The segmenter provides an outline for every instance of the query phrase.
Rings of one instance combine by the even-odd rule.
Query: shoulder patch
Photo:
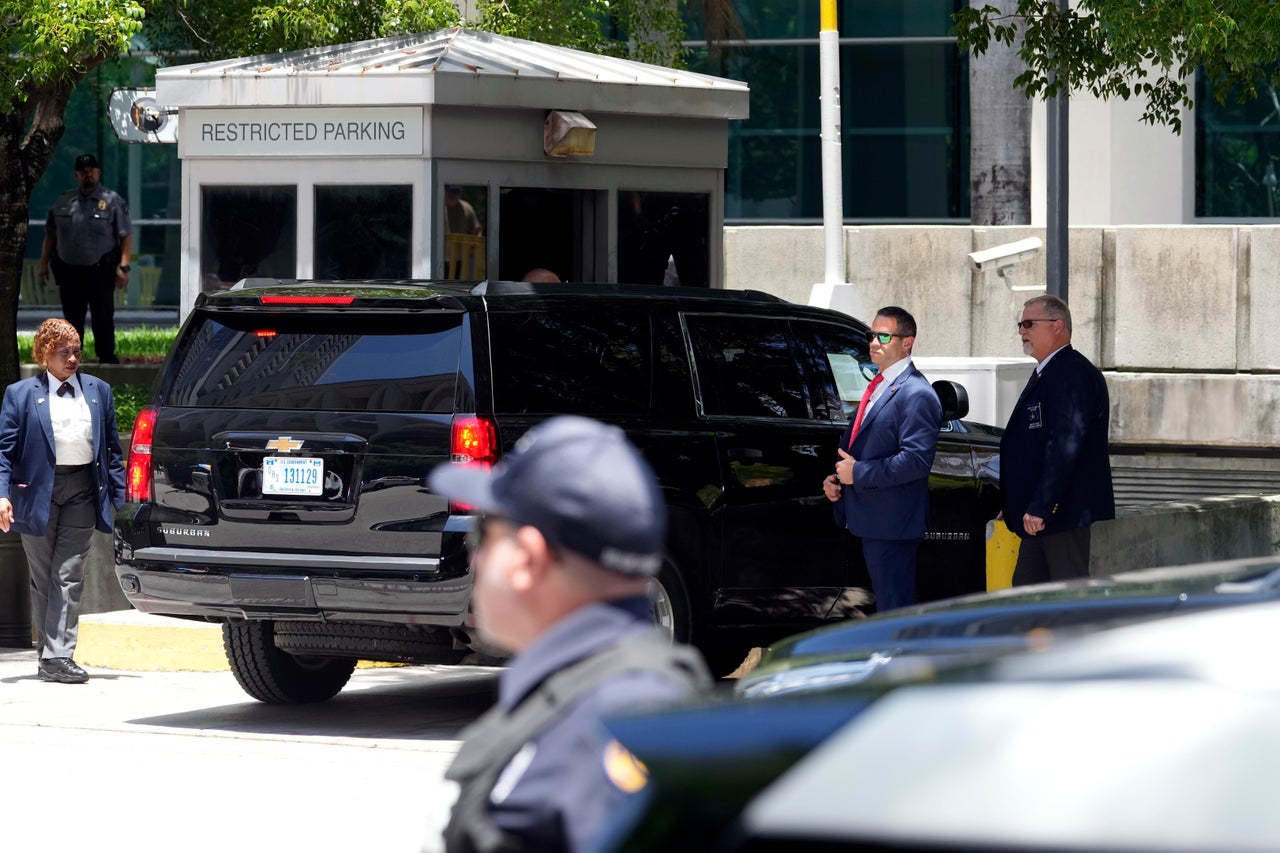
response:
[[[647,785],[648,773],[646,766],[615,739],[606,744],[603,761],[605,774],[613,785],[625,793],[632,794],[641,790]]]

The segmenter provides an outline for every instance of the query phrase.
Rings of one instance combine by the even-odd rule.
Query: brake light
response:
[[[455,415],[452,421],[450,456],[452,464],[477,465],[487,470],[498,459],[498,446],[496,436],[496,429],[492,419],[473,415]],[[456,513],[467,513],[472,511],[472,506],[451,500],[450,511]]]
[[[156,408],[146,407],[139,411],[133,427],[126,469],[126,500],[134,502],[150,501],[152,494],[152,442],[157,414]]]
[[[260,303],[266,305],[348,305],[354,302],[355,295],[261,295]]]

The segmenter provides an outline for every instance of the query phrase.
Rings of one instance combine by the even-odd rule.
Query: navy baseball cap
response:
[[[491,471],[450,463],[435,467],[428,480],[432,491],[470,505],[483,512],[537,528],[551,544],[579,553],[606,569],[626,575],[653,576],[661,568],[666,529],[665,505],[652,469],[619,428],[578,416],[557,416],[528,431]]]
[[[99,162],[94,154],[87,153],[78,156],[74,162],[74,171],[80,171],[93,168],[100,168]]]

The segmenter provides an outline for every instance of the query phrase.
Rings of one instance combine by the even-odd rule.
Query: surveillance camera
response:
[[[969,263],[972,269],[981,272],[992,270],[1001,270],[1030,257],[1042,248],[1043,242],[1037,236],[973,252],[968,254]]]

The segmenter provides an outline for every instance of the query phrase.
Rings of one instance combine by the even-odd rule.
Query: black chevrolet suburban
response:
[[[616,285],[428,282],[297,282],[249,279],[226,291],[200,295],[133,430],[127,466],[127,501],[115,523],[116,573],[129,600],[139,611],[220,622],[232,671],[248,694],[267,702],[321,702],[343,688],[357,660],[451,663],[499,653],[477,638],[469,609],[470,576],[465,540],[474,522],[467,508],[430,493],[427,472],[439,464],[493,464],[531,425],[560,412],[588,415],[621,426],[656,469],[670,509],[666,563],[652,590],[655,615],[676,637],[697,644],[715,670],[727,672],[754,646],[852,614],[865,603],[865,568],[849,537],[836,527],[820,482],[832,470],[841,434],[871,374],[865,324],[837,312],[791,304],[763,293]],[[985,588],[985,523],[997,513],[999,430],[960,420],[968,409],[962,387],[937,383],[946,411],[931,480],[931,525],[920,555],[919,592],[928,599]]]

